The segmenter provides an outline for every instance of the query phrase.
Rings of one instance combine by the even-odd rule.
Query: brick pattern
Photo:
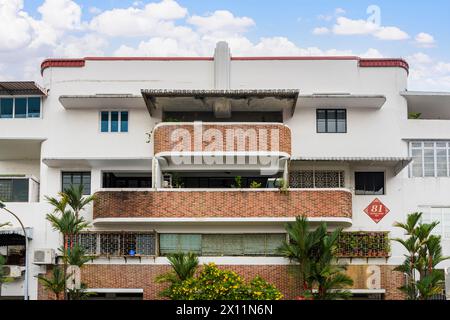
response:
[[[339,217],[352,218],[352,193],[342,190],[291,190],[287,192],[258,190],[259,191],[103,191],[96,193],[96,199],[94,203],[94,219],[101,218],[114,218],[125,217],[129,218],[156,217],[167,218],[180,217],[226,217],[233,218],[256,217],[293,217],[304,215],[311,217]]]
[[[224,125],[212,124],[202,124],[201,128],[204,134],[199,137],[205,137],[204,132],[209,129],[219,130],[222,135],[222,139],[223,150],[212,150],[215,151],[276,151],[285,152],[291,155],[291,131],[287,126],[280,124],[269,124],[265,125],[253,124],[249,125],[243,124]],[[154,155],[163,152],[167,152],[174,151],[176,146],[183,140],[176,136],[172,137],[172,133],[176,130],[187,130],[191,138],[190,145],[191,151],[203,151],[212,141],[202,141],[202,149],[195,150],[194,137],[194,125],[185,124],[175,125],[170,125],[160,125],[156,127],[153,134],[154,138]],[[232,138],[227,138],[227,130],[231,130],[235,132],[235,140],[230,143],[230,150],[227,149],[227,141]],[[254,130],[256,139],[251,139],[239,130],[250,130]],[[243,146],[245,150],[239,150],[239,146]],[[272,143],[272,138],[274,139],[275,143]]]
[[[115,265],[111,264],[99,265],[91,264],[83,267],[82,272],[82,281],[87,284],[89,288],[122,288],[144,289],[144,299],[150,300],[161,299],[157,294],[165,288],[165,284],[159,284],[154,281],[157,276],[170,270],[169,265]],[[260,276],[267,281],[275,285],[283,294],[285,299],[295,299],[299,294],[300,282],[296,276],[295,265],[227,265],[218,267],[225,269],[235,271],[249,281],[256,276]],[[381,266],[381,282],[382,288],[386,289],[385,299],[390,300],[401,300],[405,297],[397,288],[402,284],[403,278],[401,273],[393,271],[394,266]],[[47,293],[39,283],[38,299],[43,300],[54,299],[54,295]]]

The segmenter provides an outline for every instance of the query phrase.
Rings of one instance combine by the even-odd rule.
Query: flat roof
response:
[[[37,95],[44,96],[47,94],[45,89],[42,88],[33,81],[7,81],[5,82],[0,82],[0,95]]]

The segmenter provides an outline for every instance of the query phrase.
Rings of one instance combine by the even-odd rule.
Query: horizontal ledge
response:
[[[298,103],[299,107],[312,108],[332,108],[336,107],[359,108],[367,108],[380,109],[385,104],[386,100],[386,96],[382,95],[365,95],[343,94],[313,94],[311,95],[300,95],[298,98]]]
[[[122,95],[83,95],[61,96],[59,98],[60,103],[62,104],[65,109],[95,109],[108,108],[108,110],[139,109],[145,109],[146,105],[144,100],[142,96],[124,94]],[[120,104],[120,106],[113,106],[116,104]]]
[[[95,192],[206,192],[269,192],[280,192],[280,189],[276,188],[248,188],[244,189],[230,188],[157,188],[135,189],[118,189],[102,188],[104,189],[99,189]],[[311,188],[303,189],[291,188],[286,192],[328,192],[332,191],[341,192],[347,192],[352,194],[351,190],[343,188],[327,188],[315,189]]]
[[[102,293],[143,293],[144,291],[143,289],[123,288],[90,288],[85,290],[87,291],[85,292]]]

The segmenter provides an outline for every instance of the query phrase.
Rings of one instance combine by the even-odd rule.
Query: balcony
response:
[[[154,154],[177,152],[203,152],[207,151],[224,152],[260,152],[258,151],[277,153],[291,154],[291,130],[285,125],[278,123],[174,123],[162,123],[154,128]]]
[[[178,222],[187,221],[199,222],[206,221],[225,221],[229,222],[238,221],[291,221],[297,216],[306,215],[313,221],[326,221],[340,223],[351,224],[352,212],[352,193],[345,189],[292,189],[282,192],[277,189],[214,189],[205,190],[183,189],[161,189],[157,191],[104,190],[97,192],[93,215],[95,224],[100,221],[107,222],[162,222],[174,220]]]

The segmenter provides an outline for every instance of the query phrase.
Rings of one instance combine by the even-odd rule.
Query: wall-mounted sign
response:
[[[379,223],[390,211],[379,199],[375,199],[364,211],[374,222]]]

